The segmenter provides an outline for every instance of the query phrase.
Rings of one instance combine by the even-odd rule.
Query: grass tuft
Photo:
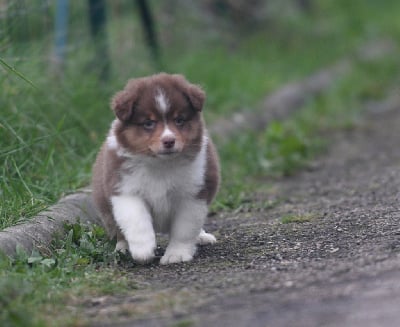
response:
[[[317,218],[315,214],[290,214],[282,217],[281,220],[282,224],[297,223],[302,223],[309,222]]]

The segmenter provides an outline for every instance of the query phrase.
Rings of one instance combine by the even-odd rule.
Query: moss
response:
[[[313,214],[289,214],[287,215],[286,215],[281,218],[281,222],[284,224],[295,223],[302,223],[309,222],[315,219],[317,215]]]

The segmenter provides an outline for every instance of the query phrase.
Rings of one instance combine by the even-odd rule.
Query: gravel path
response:
[[[134,296],[117,297],[113,296],[97,299],[85,304],[88,316],[93,318],[94,326],[342,326],[400,326],[400,106],[392,103],[385,112],[385,105],[381,106],[381,113],[371,113],[351,131],[331,136],[334,141],[328,152],[309,169],[293,177],[275,181],[272,188],[260,187],[250,208],[236,213],[224,213],[210,218],[208,229],[218,237],[218,245],[201,247],[193,263],[164,267],[156,263],[146,266],[127,267],[130,276],[139,286]],[[295,215],[309,218],[308,222],[283,224],[279,220],[286,215]],[[265,204],[265,200],[280,202],[269,209]]]

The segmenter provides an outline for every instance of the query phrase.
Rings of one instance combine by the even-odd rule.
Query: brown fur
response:
[[[109,235],[114,239],[117,229],[113,217],[110,199],[113,194],[113,186],[117,184],[119,180],[119,169],[123,160],[123,158],[117,156],[116,152],[108,149],[106,143],[104,143],[101,148],[93,167],[92,186],[92,196],[95,204],[100,213],[106,230]]]
[[[201,190],[197,196],[199,199],[203,199],[207,201],[207,204],[210,204],[214,198],[217,192],[219,187],[220,173],[220,169],[218,157],[216,149],[214,145],[210,139],[207,148],[207,163],[205,175],[205,181],[204,186]]]

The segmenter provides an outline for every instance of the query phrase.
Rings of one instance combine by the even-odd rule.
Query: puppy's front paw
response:
[[[163,257],[161,258],[160,262],[163,266],[164,265],[183,262],[187,262],[192,260],[195,252],[195,246],[189,245],[191,246],[180,246],[168,247]]]
[[[131,254],[132,258],[136,261],[140,263],[146,263],[152,261],[154,258],[154,253],[156,246],[152,244],[142,244],[134,243],[136,244],[131,244],[129,247],[129,251]]]

